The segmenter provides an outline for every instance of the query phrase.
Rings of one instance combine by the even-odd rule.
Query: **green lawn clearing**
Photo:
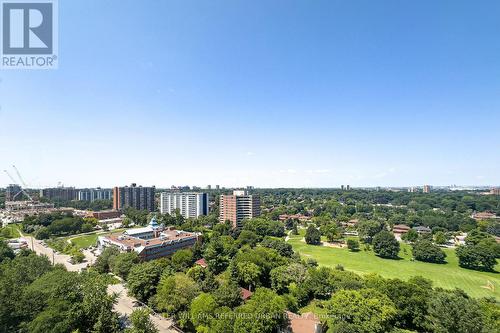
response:
[[[9,239],[18,238],[20,237],[19,226],[16,224],[8,224],[8,225],[2,228],[0,228],[0,239]],[[1,223],[0,225],[1,227]]]
[[[85,248],[92,247],[90,246],[95,246],[97,243],[98,233],[93,233],[95,234],[91,234],[75,237],[71,237],[70,240],[73,245],[80,249]]]
[[[360,274],[377,273],[386,278],[399,278],[405,280],[413,276],[421,276],[434,281],[434,286],[449,289],[460,288],[473,297],[494,297],[500,300],[500,273],[491,272],[481,272],[462,268],[458,266],[458,260],[453,249],[445,249],[447,264],[437,264],[415,261],[411,261],[411,246],[401,243],[400,260],[383,259],[378,257],[371,251],[365,251],[362,244],[360,252],[351,252],[346,249],[309,245],[302,241],[306,230],[300,230],[300,235],[290,235],[289,242],[295,251],[299,252],[303,258],[315,258],[320,265],[335,267],[338,263],[346,269]],[[500,272],[500,264],[496,265],[496,271]]]
[[[84,235],[79,236],[77,235],[66,238],[71,241],[71,243],[79,249],[91,247],[96,245],[98,236],[103,236],[107,234],[114,233],[122,232],[127,229],[116,229],[109,232],[105,232],[95,233]]]

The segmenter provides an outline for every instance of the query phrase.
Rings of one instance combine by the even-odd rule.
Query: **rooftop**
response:
[[[195,264],[200,266],[204,268],[208,267],[208,265],[205,260],[206,259],[202,258],[198,260],[195,263]]]
[[[154,246],[158,245],[162,245],[164,243],[173,243],[177,241],[194,237],[197,237],[197,234],[189,232],[177,230],[165,230],[161,232],[159,237],[146,240],[135,237],[122,233],[109,234],[105,238],[115,243],[117,243],[129,249],[141,248]],[[145,228],[138,228],[141,229],[147,229]],[[136,229],[130,229],[133,230],[138,230]]]
[[[318,332],[317,326],[320,325],[320,320],[314,313],[310,312],[305,313],[301,315],[288,311],[286,313],[289,323],[288,327],[290,332],[295,333],[314,333]]]
[[[249,290],[244,288],[241,288],[240,293],[241,291],[241,296],[243,300],[246,300],[251,297],[253,293]]]

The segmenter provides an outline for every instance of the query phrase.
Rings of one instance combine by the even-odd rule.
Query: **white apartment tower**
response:
[[[181,215],[185,218],[196,218],[202,215],[208,215],[208,209],[209,205],[208,200],[208,193],[178,192],[162,192],[160,198],[160,212],[163,214],[173,214],[178,208]]]

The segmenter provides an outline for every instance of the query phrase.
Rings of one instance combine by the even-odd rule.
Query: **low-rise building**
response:
[[[240,294],[243,301],[247,301],[253,294],[254,293],[245,288],[240,288]]]
[[[398,224],[393,226],[393,233],[398,234],[404,234],[408,232],[411,228],[409,226],[402,224]]]
[[[208,264],[207,264],[205,259],[203,258],[200,259],[195,262],[195,265],[197,265],[203,268],[207,268],[208,266]]]
[[[107,247],[116,247],[123,252],[130,252],[135,251],[142,260],[149,260],[169,256],[181,249],[189,248],[193,247],[200,238],[202,234],[177,230],[170,228],[165,228],[157,223],[154,216],[148,226],[141,228],[129,229],[119,234],[111,234],[98,237],[98,245],[100,249]]]
[[[474,219],[478,220],[489,219],[500,219],[500,217],[493,213],[489,212],[474,212],[471,217]]]
[[[7,246],[11,248],[12,250],[17,251],[23,249],[27,249],[28,247],[28,243],[26,239],[22,238],[17,238],[19,239],[11,239],[7,242]]]
[[[424,226],[415,226],[417,227],[413,227],[413,231],[414,230],[419,234],[427,234],[432,232],[433,231],[429,228]]]
[[[458,234],[453,237],[454,245],[458,246],[461,245],[465,245],[465,240],[467,236],[467,233],[462,233]]]
[[[88,218],[89,217],[95,218],[98,220],[104,220],[120,218],[122,216],[122,212],[114,210],[105,210],[103,211],[92,211],[87,213]]]
[[[359,221],[358,219],[352,219],[346,222],[343,221],[339,223],[344,227],[356,227],[358,225]]]
[[[47,209],[54,208],[54,204],[52,203],[45,203],[34,201],[7,201],[9,202],[5,202],[5,208],[6,210],[11,212],[16,211],[35,211]]]
[[[312,217],[301,214],[283,214],[279,215],[279,221],[297,220],[301,222],[310,221]]]
[[[310,312],[305,313],[301,315],[288,311],[287,310],[285,314],[287,319],[285,327],[278,330],[281,333],[320,333],[325,332],[318,317],[314,313]]]

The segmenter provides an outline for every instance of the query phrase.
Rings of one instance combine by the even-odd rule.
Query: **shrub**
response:
[[[347,242],[347,246],[349,250],[354,252],[359,251],[359,242],[356,240],[352,239],[348,239]]]
[[[413,256],[416,260],[420,261],[436,263],[444,263],[446,256],[443,250],[428,240],[422,240],[414,244],[412,251]]]

